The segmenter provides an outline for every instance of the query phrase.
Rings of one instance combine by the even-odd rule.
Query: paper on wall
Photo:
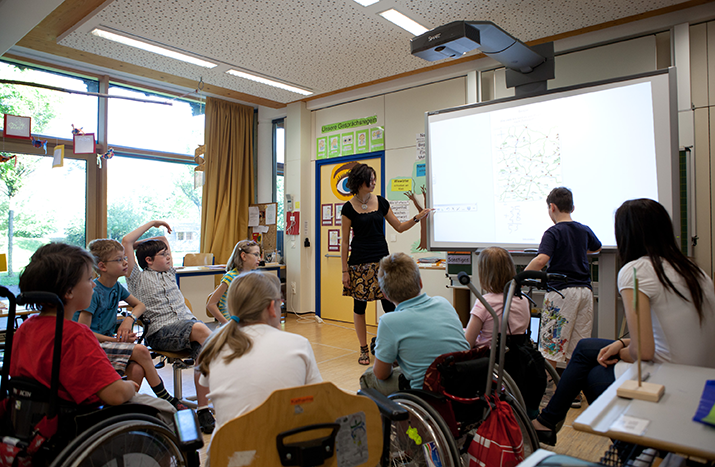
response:
[[[260,214],[258,206],[249,206],[249,214],[248,225],[249,227],[258,226],[259,224],[259,214]]]
[[[272,225],[276,224],[276,205],[274,204],[269,204],[267,205],[266,206],[266,222],[265,220],[266,225]]]

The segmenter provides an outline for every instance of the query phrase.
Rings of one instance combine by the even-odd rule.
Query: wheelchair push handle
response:
[[[63,303],[56,294],[49,292],[44,292],[38,291],[36,292],[31,292],[21,293],[17,298],[17,304],[22,306],[44,304],[51,305],[57,308],[59,313],[64,311]]]
[[[56,308],[56,320],[53,351],[51,376],[50,385],[50,398],[48,416],[48,420],[53,418],[58,414],[59,394],[59,383],[61,363],[61,355],[64,317],[64,305],[60,298],[54,293],[37,291],[20,293],[17,298],[18,305],[48,305]]]

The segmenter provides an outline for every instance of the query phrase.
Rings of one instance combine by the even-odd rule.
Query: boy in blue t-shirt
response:
[[[601,243],[590,228],[572,220],[571,214],[574,210],[572,191],[564,187],[558,187],[551,191],[546,200],[549,211],[549,216],[554,223],[543,235],[537,255],[525,269],[541,271],[548,263],[547,273],[565,274],[567,281],[549,282],[550,286],[560,291],[563,297],[555,292],[546,292],[540,326],[539,349],[544,357],[553,367],[558,362],[568,361],[579,339],[591,337],[593,322],[593,296],[591,286],[590,268],[587,254],[600,251]]]
[[[90,306],[85,310],[76,312],[72,319],[91,328],[115,370],[140,385],[144,376],[157,397],[167,400],[178,409],[186,408],[175,397],[169,394],[155,368],[149,351],[145,346],[134,343],[137,334],[133,332],[134,322],[145,312],[145,306],[123,286],[117,282],[119,277],[126,275],[128,264],[122,244],[113,239],[98,239],[92,241],[88,247],[95,259],[95,269],[100,276],[96,279]],[[132,307],[132,313],[123,320],[116,330],[118,304],[122,300]]]

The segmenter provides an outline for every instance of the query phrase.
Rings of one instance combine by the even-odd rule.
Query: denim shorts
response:
[[[196,361],[202,347],[199,343],[190,341],[190,336],[193,326],[201,321],[194,319],[179,321],[163,326],[157,331],[146,338],[147,342],[153,349],[174,352],[189,350],[192,358]]]

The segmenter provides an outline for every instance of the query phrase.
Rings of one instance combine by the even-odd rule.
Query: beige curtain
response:
[[[254,108],[209,97],[206,103],[205,136],[206,145],[205,160],[205,184],[203,188],[201,247],[201,252],[214,254],[217,264],[226,263],[237,241],[248,237],[248,208],[254,198],[253,173],[253,128]]]

